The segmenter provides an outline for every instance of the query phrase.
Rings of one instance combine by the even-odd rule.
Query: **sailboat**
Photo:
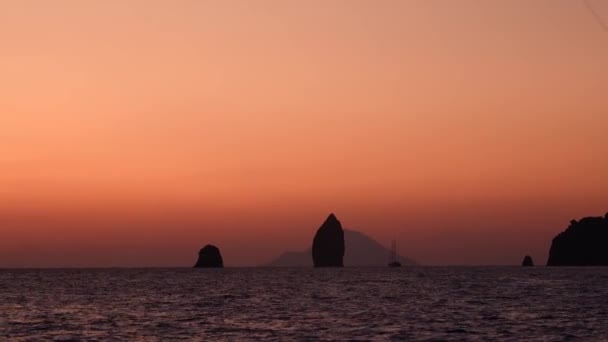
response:
[[[393,240],[392,243],[391,251],[390,251],[388,267],[400,267],[402,266],[400,262],[397,259],[397,245],[396,240]]]

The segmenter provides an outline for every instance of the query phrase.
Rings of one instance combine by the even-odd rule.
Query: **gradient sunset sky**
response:
[[[127,0],[0,0],[0,267],[127,266],[192,266],[199,248],[210,242],[220,246],[227,266],[259,265],[288,250],[303,250],[310,246],[314,233],[329,213],[334,211],[345,227],[362,231],[386,245],[397,238],[401,253],[424,264],[516,264],[528,253],[544,264],[551,238],[575,218],[604,215],[608,210],[608,35],[579,0],[365,0],[263,1]],[[608,0],[590,0],[608,22]]]

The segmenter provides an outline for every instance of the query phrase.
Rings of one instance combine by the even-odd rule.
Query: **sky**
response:
[[[574,218],[608,213],[608,35],[580,0],[316,0],[206,1],[184,0],[0,0],[0,267],[192,266],[199,248],[210,242],[219,246],[228,266],[252,266],[265,263],[286,250],[305,250],[328,214],[334,211],[346,228],[362,231],[386,245],[396,238],[401,253],[428,265],[518,264],[527,253],[539,264],[546,262],[551,239]],[[608,1],[590,0],[599,15],[608,20]]]

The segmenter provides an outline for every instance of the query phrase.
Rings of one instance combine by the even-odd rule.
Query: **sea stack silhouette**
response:
[[[572,220],[569,227],[563,232],[557,235],[553,240],[551,248],[549,253],[548,266],[608,266],[608,214],[604,217],[587,217],[580,220],[581,221]]]
[[[333,213],[332,213],[318,230],[313,240],[312,255],[314,267],[343,267],[344,265],[343,260],[345,252],[344,232],[340,222]]]
[[[524,267],[530,267],[534,266],[534,263],[532,257],[528,255],[526,255],[523,260],[522,265]]]
[[[199,252],[198,260],[194,267],[197,268],[223,268],[223,260],[219,248],[213,245],[207,245],[202,248]]]

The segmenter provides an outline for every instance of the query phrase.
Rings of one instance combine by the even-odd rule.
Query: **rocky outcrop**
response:
[[[549,255],[547,266],[608,266],[608,214],[604,217],[590,217],[584,218],[579,221],[573,220],[568,228],[563,232],[557,235],[553,240]]]
[[[315,267],[343,267],[343,260],[345,252],[344,232],[340,222],[333,213],[332,213],[318,230],[313,240],[312,253],[313,263]]]
[[[223,268],[223,260],[220,251],[216,246],[211,245],[207,245],[199,251],[199,256],[197,262],[194,267],[197,268]]]
[[[534,263],[532,257],[528,255],[526,255],[523,260],[522,265],[522,266],[526,267],[530,267],[534,266]]]

